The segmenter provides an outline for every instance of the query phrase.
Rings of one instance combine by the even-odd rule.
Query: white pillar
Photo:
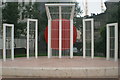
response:
[[[83,19],[83,58],[87,57],[86,56],[86,50],[85,52],[86,45],[85,36],[86,38],[85,30],[86,26],[85,25],[85,19]]]
[[[14,59],[14,25],[12,25],[11,32],[11,57],[13,61]]]
[[[115,26],[115,32],[114,30],[115,34],[115,51],[114,49],[115,53],[114,51],[115,55],[115,61],[118,61],[118,23],[116,23]]]
[[[4,23],[3,26],[3,61],[6,61],[6,27]]]
[[[113,26],[114,26],[114,31],[115,29],[114,34],[115,34],[114,37],[114,41],[115,39],[114,43],[114,47],[115,45],[114,50],[114,60],[117,61],[118,61],[118,23],[110,23],[112,24],[107,24],[107,29],[106,33],[107,31],[107,36],[106,40],[107,46],[106,45],[107,48],[106,53],[107,51],[107,55],[106,59],[109,60],[110,58],[110,43],[111,45],[110,40],[110,27]]]
[[[59,58],[61,58],[62,54],[62,19],[61,10],[61,6],[59,6]]]
[[[73,58],[73,20],[70,20],[70,58]]]
[[[27,21],[27,59],[29,59],[29,18]]]
[[[11,59],[14,60],[14,25],[12,24],[3,24],[3,61],[6,61],[6,28],[9,27],[11,28]]]
[[[106,39],[107,46],[106,44],[107,49],[106,52],[107,52],[106,56],[106,60],[109,60],[110,56],[110,38],[109,40],[110,36],[110,33],[109,35],[110,30],[108,24],[107,26],[106,29],[107,27],[106,32],[107,36]]]
[[[29,26],[31,20],[32,23],[33,22],[35,22],[35,58],[38,58],[38,20],[36,19],[27,19],[27,59],[29,59],[29,30],[30,26],[29,28],[30,24]]]
[[[48,20],[48,58],[51,58],[51,53],[52,55],[51,50],[51,20]]]
[[[86,42],[86,23],[84,23],[90,21],[91,25],[90,24],[91,30],[91,57],[93,60],[94,56],[94,19],[93,18],[91,19],[83,19],[83,58],[87,57],[86,56],[86,45],[87,47]]]
[[[38,20],[36,20],[35,31],[35,58],[38,58]]]
[[[94,21],[95,20],[91,19],[91,57],[93,60],[94,56]]]

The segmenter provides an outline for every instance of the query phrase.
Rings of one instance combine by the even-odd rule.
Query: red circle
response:
[[[62,19],[62,50],[65,50],[70,48],[70,21],[66,19]],[[57,19],[55,19],[51,21],[51,48],[54,49],[58,50],[59,48],[59,20]],[[73,43],[77,42],[76,41],[77,35],[77,31],[75,26],[73,26]],[[48,43],[48,26],[47,26],[44,32],[45,41]]]

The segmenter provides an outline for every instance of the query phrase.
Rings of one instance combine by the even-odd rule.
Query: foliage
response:
[[[44,37],[44,31],[47,25],[48,20],[47,17],[45,7],[44,3],[45,5],[45,3],[40,2],[36,2],[32,5],[28,5],[31,6],[32,11],[31,9],[32,12],[28,15],[32,15],[28,17],[35,19],[38,19],[38,29],[39,35],[38,33],[39,38],[39,42],[38,40],[40,46],[43,45],[41,46],[43,47],[39,47],[40,52],[41,50],[46,51],[46,43]]]
[[[79,30],[83,29],[82,28],[82,19],[84,18],[80,17],[82,18],[78,17],[75,17],[74,20],[74,26]]]
[[[38,19],[39,29],[38,27],[39,31],[39,40],[41,41],[39,41],[42,46],[43,44],[43,48],[47,47],[46,46],[46,43],[44,37],[44,31],[47,25],[48,20],[47,17],[45,7],[43,4],[43,3],[36,2],[33,6],[33,10],[34,8],[32,15],[33,13],[33,18],[37,18]],[[39,7],[44,7],[42,8]]]
[[[80,7],[78,2],[75,2],[75,17],[81,17],[81,15],[83,12]]]
[[[118,8],[119,5],[118,2],[107,2],[106,5],[107,3],[107,8],[108,8],[105,13],[106,13],[107,19],[107,23],[111,23],[118,22],[118,14],[119,16],[118,11],[119,11]]]
[[[120,2],[119,0],[118,7],[118,22],[120,26]],[[120,27],[119,30],[120,32]]]
[[[18,4],[17,2],[7,2],[5,7],[4,7],[2,11],[3,11],[3,15],[2,13],[3,17],[3,22],[12,23],[18,24],[17,23],[17,21],[19,17],[18,13],[19,15]]]
[[[79,31],[81,28],[82,23],[82,19],[81,15],[83,12],[80,7],[78,2],[75,2],[75,12],[74,21],[74,25]]]
[[[118,2],[108,2],[106,3],[107,9],[105,12],[106,16],[106,24],[111,23],[120,22],[118,20],[120,19],[119,16],[120,18],[119,14],[120,10],[119,11],[120,3],[120,1],[118,5]],[[105,57],[106,55],[106,25],[102,26],[104,27],[101,27],[99,31],[100,31],[100,35],[101,35],[100,39],[95,42],[95,53],[103,53]]]
[[[106,27],[101,27],[100,30],[100,34],[101,36],[99,40],[95,42],[95,53],[102,53],[104,57],[105,55],[106,57]]]
[[[2,15],[3,15],[2,19],[2,23],[6,23],[13,24],[15,25],[15,38],[17,34],[17,30],[20,28],[17,26],[18,25],[19,13],[18,6],[18,2],[6,2],[6,4],[4,5],[6,5],[2,10]]]
[[[17,29],[17,32],[16,37],[18,38],[22,38],[22,36],[20,35],[26,36],[27,34],[26,33],[27,29],[26,31],[26,24],[27,26],[26,22],[21,22],[17,24],[17,27],[20,29]],[[23,38],[24,38],[24,37],[23,36]]]
[[[0,7],[0,27],[2,24],[2,7]]]

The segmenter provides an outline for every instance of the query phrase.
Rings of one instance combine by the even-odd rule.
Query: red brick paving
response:
[[[48,59],[47,56],[41,56],[43,57],[38,57],[38,59],[33,58],[35,57],[30,57],[30,59],[24,58],[26,57],[22,58],[16,58],[14,59],[16,60],[12,61],[9,59],[7,59],[7,61],[2,63],[2,66],[5,67],[118,67],[118,62],[116,62],[113,60],[108,61],[104,58],[100,58],[96,57],[93,59],[89,58],[91,57],[83,59],[82,57],[77,56],[72,59],[68,58],[69,57],[64,57],[60,59],[57,57],[52,58]]]

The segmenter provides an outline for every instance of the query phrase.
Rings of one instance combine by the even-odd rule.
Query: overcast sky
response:
[[[91,13],[96,13],[94,14],[101,13],[101,0],[87,0],[88,2],[88,15],[91,15]],[[77,0],[78,3],[79,1],[79,5],[83,11],[82,17],[83,15],[84,17],[85,12],[84,14],[85,10],[84,12],[84,1],[86,0]],[[104,4],[104,2],[107,0],[103,0],[103,5],[105,10],[106,8]]]

